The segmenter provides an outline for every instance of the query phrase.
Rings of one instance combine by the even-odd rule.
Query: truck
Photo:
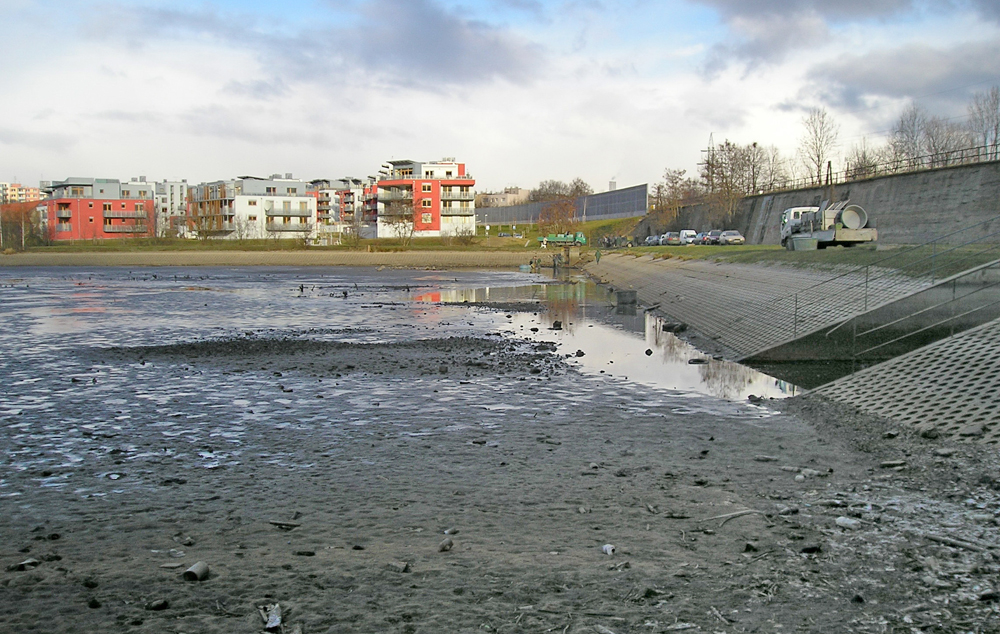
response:
[[[587,245],[587,239],[581,231],[574,233],[569,233],[549,234],[546,236],[540,236],[536,239],[544,244],[563,245]]]
[[[781,217],[781,245],[790,250],[817,249],[840,245],[850,247],[859,244],[876,242],[878,233],[874,221],[861,206],[850,204],[848,200],[830,204],[825,203],[820,207],[795,207],[784,210]]]

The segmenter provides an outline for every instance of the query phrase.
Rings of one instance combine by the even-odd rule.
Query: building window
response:
[[[290,224],[291,224],[291,217],[287,216],[284,216],[283,219],[283,224],[287,225]]]
[[[266,189],[265,193],[270,195],[272,194],[276,194],[276,187],[266,187]]]
[[[93,216],[89,217],[89,223],[93,223],[94,222],[94,218],[92,217]]]
[[[423,183],[422,186],[422,191],[425,192],[430,192],[432,191],[432,187],[430,183]]]
[[[421,202],[422,207],[427,208],[431,207],[432,201],[429,199],[423,199]]]
[[[139,211],[144,211],[145,209],[144,204],[142,203],[135,203],[134,210],[138,212]]]
[[[257,216],[255,215],[250,215],[252,216],[248,216],[248,221],[252,222],[256,222],[257,220]]]
[[[451,178],[453,173],[451,172],[453,171],[446,171],[446,176],[447,178]]]
[[[112,209],[112,203],[108,202],[104,203],[103,204],[103,210],[106,211],[111,211]]]
[[[424,224],[430,224],[432,221],[432,214],[430,213],[422,213],[421,216],[421,222]]]
[[[429,178],[433,178],[434,176],[434,171],[428,171],[425,175]]]
[[[89,202],[88,205],[88,207],[92,209],[93,207],[93,202]]]
[[[104,226],[106,227],[110,227],[112,224],[112,219],[110,218],[105,218],[104,221]]]
[[[257,206],[257,201],[256,199],[252,199],[248,201],[248,206]]]
[[[128,190],[122,190],[122,196],[123,198],[127,198],[130,197],[130,191]]]
[[[300,211],[308,211],[308,202],[306,201],[300,201],[299,206]]]
[[[297,188],[293,187],[287,187],[287,192],[289,195],[293,195],[297,194]]]
[[[291,209],[291,201],[283,201],[283,211],[290,211]]]

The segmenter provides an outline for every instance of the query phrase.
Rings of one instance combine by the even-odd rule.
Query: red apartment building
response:
[[[472,235],[475,231],[475,210],[474,179],[466,173],[466,166],[450,158],[434,162],[417,162],[408,160],[390,161],[383,165],[379,174],[377,198],[378,208],[378,237],[394,237],[401,223],[392,220],[404,214],[409,220],[411,207],[413,236],[433,237],[468,233]]]
[[[153,184],[142,181],[122,183],[116,179],[71,178],[61,182],[55,182],[46,190],[51,196],[44,201],[49,238],[54,241],[76,240],[113,239],[154,235],[155,201]]]

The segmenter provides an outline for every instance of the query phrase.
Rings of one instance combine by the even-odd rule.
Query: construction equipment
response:
[[[847,200],[829,205],[825,204],[821,207],[795,207],[784,210],[781,217],[781,245],[790,250],[811,250],[840,245],[848,247],[858,244],[875,242],[878,238],[874,220],[869,218],[867,213],[861,206],[849,204]]]

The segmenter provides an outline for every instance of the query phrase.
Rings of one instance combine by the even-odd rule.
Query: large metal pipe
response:
[[[868,222],[868,217],[866,212],[861,206],[852,204],[843,209],[838,215],[838,222],[844,227],[848,229],[860,229],[865,227]]]

